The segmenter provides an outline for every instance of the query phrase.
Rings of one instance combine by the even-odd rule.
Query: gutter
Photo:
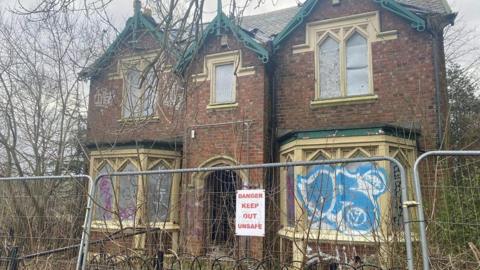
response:
[[[456,13],[452,13],[444,15],[434,15],[427,18],[427,31],[431,34],[432,38],[433,54],[434,74],[435,86],[435,96],[436,118],[436,133],[437,138],[436,143],[436,148],[441,149],[444,147],[445,137],[443,121],[442,116],[441,105],[441,91],[442,91],[440,83],[441,78],[440,77],[440,59],[439,55],[440,51],[440,43],[443,38],[443,29],[448,25],[453,25],[455,19],[457,15]],[[444,93],[447,100],[448,98],[448,93]],[[444,67],[446,69],[446,62]]]

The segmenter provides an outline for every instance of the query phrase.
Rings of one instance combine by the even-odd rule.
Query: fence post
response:
[[[17,261],[18,255],[18,247],[12,247],[12,248],[10,252],[9,259],[8,270],[17,270],[18,264],[18,259]]]
[[[165,268],[163,267],[164,261],[164,252],[162,251],[158,251],[156,255],[155,266],[155,270],[162,270]]]

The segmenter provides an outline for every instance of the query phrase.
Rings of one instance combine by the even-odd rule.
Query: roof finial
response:
[[[134,14],[136,15],[140,14],[141,10],[141,1],[139,0],[134,0]]]
[[[223,13],[222,8],[222,4],[221,0],[217,0],[217,12],[216,21],[217,25],[216,28],[217,36],[219,36],[221,35],[222,13]]]
[[[221,0],[217,0],[217,16],[221,16],[220,15],[222,12],[222,4]]]

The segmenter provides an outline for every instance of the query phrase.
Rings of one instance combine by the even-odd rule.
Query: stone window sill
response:
[[[228,109],[233,109],[238,107],[238,103],[236,102],[234,103],[225,103],[211,104],[207,105],[207,109],[210,110]]]
[[[117,230],[121,228],[119,222],[109,221],[97,221],[93,220],[91,225],[92,231],[116,230]],[[148,225],[143,225],[137,224],[136,223],[135,228],[139,229],[146,228],[159,228],[163,230],[169,231],[173,231],[181,229],[179,225],[169,221],[166,222],[162,222],[152,223]],[[134,227],[133,222],[131,221],[123,221],[122,224],[123,228],[128,227]]]
[[[345,97],[329,99],[323,99],[313,100],[310,104],[311,108],[316,108],[332,106],[343,105],[348,105],[366,103],[370,103],[374,102],[378,99],[378,95],[366,95],[364,96],[357,96]]]
[[[155,121],[159,120],[159,117],[157,116],[148,116],[146,117],[136,117],[124,118],[117,120],[117,122],[122,123],[131,123],[140,122],[151,121]]]

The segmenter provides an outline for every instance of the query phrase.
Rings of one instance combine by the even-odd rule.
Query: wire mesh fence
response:
[[[125,166],[121,172],[99,168],[95,195],[91,197],[94,203],[85,256],[85,266],[89,269],[303,269],[405,269],[407,260],[406,244],[405,229],[409,227],[408,214],[402,206],[405,189],[401,182],[406,182],[405,172],[399,163],[393,163],[384,158],[371,159],[359,158],[350,160],[328,161],[318,160],[313,162],[251,165],[242,166],[153,171],[140,173]],[[265,189],[265,222],[259,225],[253,217],[251,223],[240,225],[236,218],[238,191]],[[264,237],[238,236],[241,228],[263,228]],[[254,208],[254,202],[241,207]],[[245,217],[252,217],[253,211]]]
[[[414,263],[413,270],[422,268],[420,248],[424,243],[421,238],[410,234],[410,224],[416,233],[421,227],[422,221],[419,214],[410,216],[409,206],[415,206],[412,184],[400,163],[384,158],[356,158],[345,160],[317,160],[309,162],[284,163],[185,169],[172,169],[162,166],[152,166],[151,171],[141,172],[127,166],[120,170],[98,170],[94,195],[86,177],[45,177],[41,179],[0,180],[0,267],[8,269],[73,269],[81,265],[88,269],[404,269]],[[444,157],[428,157],[420,166],[420,178],[429,247],[428,265],[433,269],[478,269],[480,265],[480,195],[479,158],[460,156]],[[237,212],[240,190],[259,190],[265,190],[265,221],[258,226],[256,218],[242,227],[263,228],[263,237],[240,236]],[[415,242],[415,257],[409,256],[409,240]],[[254,205],[247,203],[245,207],[250,208]],[[406,191],[407,182],[411,192]]]
[[[423,196],[424,211],[427,241],[421,244],[428,243],[428,254],[423,254],[427,267],[440,270],[447,269],[480,269],[480,163],[479,152],[474,156],[466,156],[469,152],[459,152],[455,153],[438,153],[442,156],[434,155],[427,156],[420,164],[419,169],[420,186]],[[414,222],[423,221],[417,218]],[[417,267],[421,267],[420,262]]]
[[[82,226],[85,216],[85,206],[88,194],[89,177],[81,176],[69,176],[61,177],[40,177],[20,179],[1,179],[0,184],[0,267],[8,269],[41,269],[70,268],[75,267],[79,244],[82,236]]]

